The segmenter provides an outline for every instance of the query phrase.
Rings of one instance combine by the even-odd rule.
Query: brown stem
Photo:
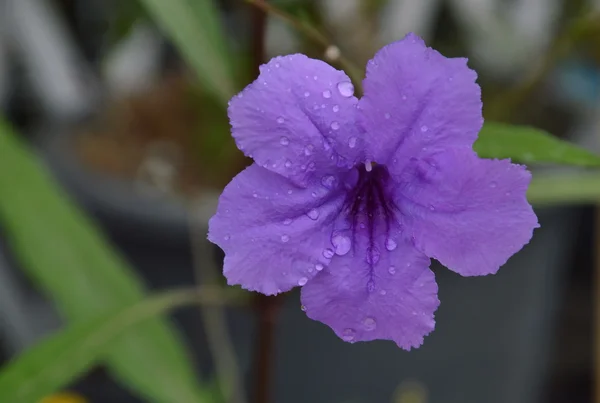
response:
[[[252,72],[254,75],[258,75],[260,65],[264,62],[265,52],[265,43],[266,21],[266,14],[261,8],[252,8],[252,59]]]
[[[258,335],[255,362],[255,396],[254,403],[268,403],[270,400],[270,389],[272,370],[273,358],[273,348],[275,337],[275,328],[278,314],[283,300],[282,296],[278,297],[260,295],[255,299],[255,304],[258,314]]]

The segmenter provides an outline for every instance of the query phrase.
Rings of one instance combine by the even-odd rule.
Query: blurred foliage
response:
[[[475,150],[481,158],[509,158],[516,162],[529,164],[550,163],[589,167],[600,167],[600,156],[571,143],[559,139],[541,130],[530,127],[518,126],[500,123],[486,122],[483,127],[474,146]]]
[[[142,283],[133,270],[103,237],[93,222],[72,203],[55,184],[37,158],[20,142],[6,123],[0,120],[0,189],[4,195],[0,199],[0,216],[7,239],[22,268],[38,287],[48,294],[65,317],[73,324],[101,317],[115,310],[142,301],[146,294]],[[115,340],[103,356],[106,365],[125,385],[154,402],[164,403],[181,402],[199,402],[204,394],[197,382],[197,376],[188,358],[190,353],[182,346],[179,334],[163,319],[155,318],[126,332]]]

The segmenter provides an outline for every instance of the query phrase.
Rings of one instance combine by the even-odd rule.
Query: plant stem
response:
[[[298,20],[291,15],[271,5],[266,0],[245,0],[245,1],[261,10],[266,14],[272,15],[282,20],[306,36],[311,40],[321,46],[324,50],[328,60],[333,63],[337,64],[346,72],[353,82],[357,91],[357,95],[362,94],[362,79],[363,77],[362,70],[357,67],[348,59],[342,55],[338,47],[332,43],[329,39],[313,26],[304,23]]]

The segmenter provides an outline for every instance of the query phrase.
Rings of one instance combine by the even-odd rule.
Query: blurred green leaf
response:
[[[213,0],[140,0],[154,20],[172,40],[179,50],[181,54],[195,71],[201,84],[211,93],[215,95],[224,106],[234,93],[236,89],[234,80],[233,65],[218,11]]]
[[[549,163],[591,167],[600,167],[600,156],[571,143],[559,139],[541,130],[532,127],[518,126],[491,122],[485,123],[474,146],[475,150],[481,158],[511,158],[514,162],[528,163]]]
[[[539,206],[566,204],[596,204],[600,203],[600,173],[596,172],[572,172],[574,173],[535,174],[527,192],[527,197],[530,203]]]
[[[147,18],[147,14],[141,5],[138,0],[122,0],[115,4],[114,16],[109,23],[108,31],[106,35],[108,43],[112,45],[118,42],[130,34],[136,23]]]
[[[48,337],[23,353],[0,370],[0,401],[8,403],[12,402],[19,403],[39,402],[42,398],[68,385],[72,380],[91,368],[111,349],[111,345],[126,331],[147,320],[180,306],[196,303],[202,300],[203,295],[200,290],[186,290],[173,291],[150,297],[134,305],[94,319],[72,325]],[[217,402],[214,387],[210,386],[213,391],[204,391],[203,400],[196,401]],[[165,372],[170,369],[164,368]]]
[[[90,219],[71,202],[56,185],[42,165],[12,132],[8,125],[0,119],[0,218],[6,237],[21,266],[35,283],[50,296],[62,313],[73,323],[99,317],[122,307],[133,304],[143,299],[144,289],[140,280],[126,262],[109,244]],[[197,383],[196,375],[187,357],[189,353],[182,345],[179,334],[164,320],[154,319],[134,328],[116,340],[106,355],[106,364],[121,381],[152,402],[171,403],[201,403],[203,394]]]

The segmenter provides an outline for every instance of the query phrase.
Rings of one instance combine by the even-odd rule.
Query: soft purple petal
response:
[[[424,336],[434,329],[434,313],[439,304],[437,297],[437,286],[433,274],[429,268],[429,259],[418,251],[408,242],[399,239],[390,252],[385,246],[386,239],[383,231],[376,239],[377,253],[368,258],[369,237],[363,232],[349,253],[342,256],[335,256],[327,269],[302,288],[302,305],[309,317],[327,324],[339,337],[348,342],[365,341],[380,339],[392,340],[405,349],[421,346]],[[367,261],[376,262],[371,265]]]
[[[355,121],[357,99],[349,92],[350,80],[345,73],[337,70],[322,61],[311,59],[301,54],[273,58],[268,64],[261,66],[260,77],[230,101],[229,112],[233,135],[239,148],[263,167],[289,178],[300,186],[306,186],[314,176],[330,174],[349,168],[362,159],[363,141],[358,131]]]
[[[216,215],[209,222],[209,240],[221,247],[225,251],[224,273],[230,285],[239,284],[244,288],[270,295],[287,291],[293,287],[305,284],[328,264],[331,256],[323,252],[330,247],[333,224],[343,200],[343,193],[336,187],[328,190],[321,186],[314,188],[303,188],[295,186],[291,181],[275,173],[254,164],[234,178],[221,195]]]
[[[367,159],[388,165],[394,171],[393,165],[402,165],[410,158],[432,150],[441,150],[451,146],[471,146],[476,139],[483,122],[480,86],[475,83],[476,73],[467,67],[467,60],[462,58],[451,59],[426,46],[420,38],[410,33],[404,39],[382,48],[368,64],[364,87],[365,93],[359,104],[359,122],[366,132]]]
[[[401,177],[395,201],[400,208],[406,229],[414,238],[417,248],[459,274],[469,276],[495,273],[512,255],[520,250],[532,237],[533,229],[538,227],[537,218],[526,198],[526,191],[532,175],[523,166],[511,164],[509,160],[493,160],[481,159],[469,148],[449,150],[421,160],[413,159]]]

